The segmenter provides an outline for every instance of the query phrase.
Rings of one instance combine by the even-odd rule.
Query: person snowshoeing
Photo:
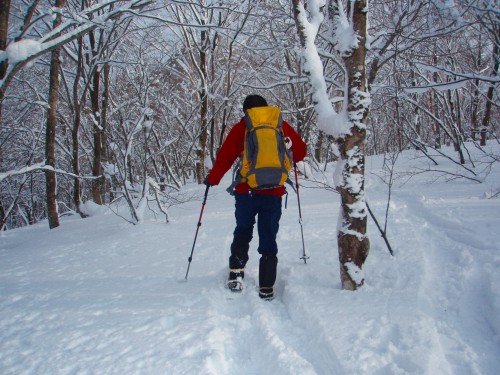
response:
[[[274,285],[276,280],[278,257],[277,259],[278,248],[276,240],[281,216],[282,196],[286,193],[285,182],[292,164],[303,160],[306,155],[306,144],[292,127],[281,118],[280,108],[268,106],[267,102],[261,95],[248,95],[243,102],[244,115],[238,123],[234,124],[218,153],[214,166],[203,182],[208,186],[218,185],[222,178],[239,156],[243,160],[234,188],[236,226],[233,233],[233,239],[230,249],[228,287],[231,291],[237,292],[242,291],[245,266],[249,258],[249,244],[253,237],[253,229],[257,219],[259,242],[258,251],[261,255],[259,263],[259,296],[263,299],[269,300],[274,298]]]

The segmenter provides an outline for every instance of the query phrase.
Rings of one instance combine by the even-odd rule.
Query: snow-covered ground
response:
[[[220,186],[210,189],[187,283],[184,279],[199,215],[204,186],[188,185],[185,190],[196,194],[199,199],[170,209],[171,224],[150,218],[141,225],[133,226],[108,211],[83,220],[75,216],[63,219],[60,227],[51,231],[46,224],[0,233],[0,374],[262,374],[285,375],[290,374],[361,375],[365,374],[494,375],[500,374],[500,197],[488,198],[500,188],[500,168],[497,162],[483,184],[466,179],[447,180],[440,174],[428,172],[408,178],[406,171],[429,167],[429,160],[416,151],[407,151],[398,158],[389,214],[388,235],[396,256],[391,257],[374,224],[370,220],[371,252],[365,265],[366,285],[356,292],[341,291],[336,241],[338,195],[301,179],[301,202],[306,248],[311,258],[306,265],[299,258],[302,248],[296,195],[291,191],[281,222],[279,237],[280,251],[276,299],[270,302],[260,301],[256,292],[258,256],[254,239],[246,274],[247,289],[237,296],[223,288],[233,227],[233,198],[225,192],[229,175]],[[371,207],[382,223],[387,202],[387,185],[381,181],[383,156],[368,158],[367,193]],[[470,145],[479,173],[485,166],[486,156]],[[449,160],[436,156],[441,171],[460,170]],[[500,146],[491,143],[490,153],[500,154]],[[333,165],[325,173],[327,181],[332,179]],[[452,149],[446,152],[456,158]]]

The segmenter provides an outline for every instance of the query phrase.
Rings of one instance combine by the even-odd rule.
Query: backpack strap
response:
[[[233,196],[234,194],[234,190],[237,184],[240,183],[241,176],[240,173],[242,162],[240,157],[236,165],[233,169],[232,182],[231,184],[226,190],[229,194]]]

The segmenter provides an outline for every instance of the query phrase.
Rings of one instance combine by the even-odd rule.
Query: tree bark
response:
[[[480,131],[480,145],[485,147],[487,139],[487,130],[490,124],[493,103],[496,83],[491,82],[486,97],[487,101],[485,107],[485,111]],[[500,23],[495,25],[494,39],[496,43],[494,44],[493,51],[493,58],[494,64],[491,76],[494,77],[498,77],[500,68]]]
[[[59,80],[60,58],[60,47],[52,50],[51,55],[49,81],[49,108],[47,112],[47,123],[46,130],[45,151],[46,165],[55,169],[55,143],[57,120],[57,109]],[[58,227],[59,223],[57,201],[57,182],[55,170],[45,170],[46,182],[46,199],[49,227],[52,229]],[[53,24],[54,30],[61,22],[61,16],[58,12]],[[63,8],[67,0],[56,0],[55,5],[58,8]]]
[[[90,91],[90,99],[94,124],[93,129],[93,141],[94,145],[93,152],[92,174],[94,178],[92,185],[92,198],[95,203],[99,205],[103,205],[102,192],[102,179],[100,178],[102,174],[102,168],[101,164],[102,160],[102,132],[100,106],[99,100],[100,96],[100,72],[96,65],[96,61],[91,61],[97,58],[97,51],[95,31],[90,31],[89,37],[91,52],[87,58],[89,66],[94,64],[94,70],[92,76],[92,81]]]
[[[73,190],[73,203],[77,211],[82,218],[87,216],[80,210],[81,200],[81,187],[79,175],[80,174],[79,155],[79,132],[81,124],[81,115],[82,103],[81,103],[78,91],[79,85],[83,70],[83,37],[77,37],[78,51],[78,56],[76,72],[73,87],[73,106],[74,110],[73,117],[72,140],[72,169],[75,176]]]
[[[8,26],[9,22],[10,4],[11,0],[2,0],[0,3],[0,50],[5,50],[7,46]],[[4,78],[7,70],[8,62],[3,60],[0,64],[0,79]],[[0,118],[1,118],[3,99],[3,91],[0,90]]]
[[[108,123],[107,118],[110,94],[109,85],[110,87],[110,64],[105,62],[103,70],[103,84],[104,84],[102,97],[101,108],[101,165],[104,163],[109,162],[109,153],[107,148],[108,140]],[[106,201],[106,195],[110,190],[110,181],[106,179],[104,175],[101,177],[102,191],[102,197],[105,203]],[[101,167],[101,173],[103,172]]]
[[[0,4],[0,50],[5,50],[7,46],[8,26],[9,22],[10,4],[11,0],[2,0]],[[0,79],[4,79],[7,67],[7,62],[3,60],[0,64]]]
[[[325,138],[325,133],[321,131],[318,131],[318,136],[317,141],[315,147],[314,153],[316,161],[318,161],[320,164],[322,161],[322,157],[323,145]],[[327,161],[328,160],[325,160],[325,164]]]
[[[369,251],[369,240],[367,234],[367,219],[368,215],[364,191],[365,148],[370,99],[366,79],[366,51],[367,21],[368,13],[367,0],[359,0],[348,3],[347,15],[351,14],[349,7],[353,6],[352,13],[352,22],[354,31],[358,37],[358,46],[353,46],[348,56],[344,56],[344,64],[347,75],[345,79],[347,83],[345,97],[348,102],[347,107],[350,130],[349,134],[339,134],[337,142],[339,146],[340,154],[339,168],[342,168],[342,180],[337,188],[341,198],[341,216],[339,220],[338,239],[337,237],[340,265],[342,288],[348,290],[355,290],[364,284],[364,278],[362,268]],[[310,46],[312,41],[308,40],[312,35],[305,30],[307,22],[302,14],[304,7],[299,0],[293,0],[295,21],[299,37],[303,48],[308,52],[314,54],[314,50]],[[325,104],[329,99],[325,100],[327,94],[319,81],[319,85],[312,85],[316,98]],[[319,28],[322,18],[320,14],[321,8],[314,8],[310,10],[315,28]],[[339,6],[339,2],[331,2],[329,10],[334,14],[338,11],[345,11]],[[316,73],[315,80],[322,80]]]
[[[431,110],[435,118],[439,118],[440,114],[439,113],[439,105],[436,91],[434,89],[431,94]],[[440,124],[434,119],[434,143],[433,147],[437,148],[441,148],[441,131]],[[433,76],[433,82],[438,84],[439,80],[439,74],[435,71],[432,76]],[[438,66],[438,62],[436,50],[434,50],[434,54],[433,61],[434,65]]]
[[[199,92],[201,105],[200,112],[200,134],[199,139],[200,143],[200,147],[198,155],[199,159],[196,168],[196,176],[199,184],[203,183],[205,176],[205,160],[207,148],[208,132],[208,124],[207,120],[208,112],[208,101],[207,82],[208,78],[207,73],[207,50],[208,40],[206,31],[201,31],[200,65],[200,72],[201,76],[200,79],[201,87]]]
[[[476,79],[474,82],[474,90],[471,97],[471,134],[472,140],[476,141],[478,137],[479,131],[479,115],[480,89],[480,80]],[[483,47],[482,38],[482,34],[479,34],[478,47],[475,69],[478,71],[481,69],[482,63],[482,53]]]
[[[367,234],[367,213],[364,188],[365,156],[366,128],[368,121],[369,107],[368,103],[369,95],[366,80],[366,57],[367,13],[367,0],[354,1],[353,18],[353,27],[359,38],[359,45],[344,59],[348,77],[348,108],[349,118],[353,126],[350,133],[340,140],[340,151],[343,162],[342,183],[337,188],[341,198],[341,223],[338,235],[338,246],[342,288],[348,290],[355,290],[364,284],[364,278],[362,268],[369,251],[369,240]]]

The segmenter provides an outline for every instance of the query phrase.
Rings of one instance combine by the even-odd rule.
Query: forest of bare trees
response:
[[[307,13],[317,6],[323,17],[314,41],[321,61],[328,96],[333,108],[341,111],[347,83],[363,72],[372,104],[360,132],[367,156],[413,148],[428,154],[428,149],[439,150],[444,145],[452,145],[456,151],[456,162],[474,173],[468,157],[467,145],[484,146],[488,140],[497,140],[499,125],[500,8],[498,0],[380,0],[366,1],[334,0],[329,1],[237,0],[128,0],[2,0],[0,8],[0,229],[4,230],[29,225],[48,219],[51,228],[59,226],[59,216],[69,214],[87,215],[84,203],[91,201],[99,205],[125,204],[130,210],[129,222],[139,223],[146,208],[168,217],[168,206],[178,203],[183,184],[203,181],[208,158],[213,161],[226,131],[242,115],[241,102],[248,93],[261,93],[272,104],[282,107],[286,118],[309,144],[308,162],[314,169],[337,158],[345,142],[317,127],[318,110],[310,80],[311,72],[304,68],[303,49],[295,18],[297,4],[302,2]],[[354,12],[367,15],[366,54],[364,67],[349,71],[349,55],[342,46],[341,30],[351,27]],[[347,17],[339,17],[339,8]]]

